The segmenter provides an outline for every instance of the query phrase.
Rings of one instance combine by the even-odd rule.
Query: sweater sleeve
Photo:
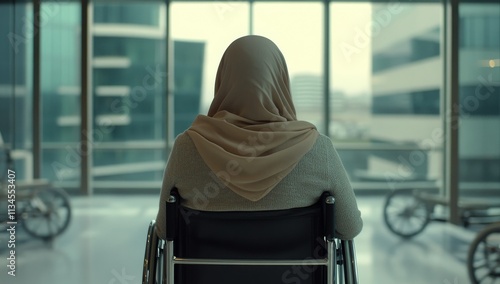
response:
[[[360,212],[358,208],[356,198],[351,184],[346,171],[337,152],[331,143],[329,143],[331,148],[326,151],[328,154],[328,169],[331,183],[332,193],[335,199],[335,216],[336,236],[337,238],[347,240],[352,239],[360,233],[363,226]]]
[[[158,237],[162,239],[166,239],[166,202],[169,197],[171,189],[175,186],[175,172],[178,165],[177,161],[179,156],[178,149],[178,143],[174,143],[174,145],[171,152],[164,172],[161,191],[159,201],[159,207],[156,219],[156,225],[157,233]]]

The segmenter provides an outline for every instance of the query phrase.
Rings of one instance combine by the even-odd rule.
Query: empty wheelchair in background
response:
[[[352,240],[347,241],[335,239],[333,215],[334,199],[325,192],[316,204],[308,207],[283,210],[261,211],[212,212],[194,210],[181,206],[177,192],[173,191],[166,208],[167,220],[167,237],[165,242],[157,237],[155,220],[151,222],[148,231],[143,270],[142,283],[193,284],[255,284],[285,283],[316,284],[337,283],[358,284],[358,278],[354,244]]]
[[[384,204],[383,213],[384,221],[388,229],[393,233],[403,238],[408,239],[417,235],[423,231],[431,221],[445,222],[449,219],[447,215],[448,199],[444,196],[439,194],[438,189],[397,189],[390,192],[386,197]],[[489,224],[500,221],[500,214],[497,212],[500,207],[500,201],[495,198],[469,198],[461,198],[458,203],[460,222],[463,227],[467,227],[473,224]],[[440,213],[438,209],[442,209]]]
[[[473,284],[500,283],[500,223],[495,223],[486,227],[478,233],[470,245],[468,253],[467,262],[468,271],[470,279]]]
[[[0,214],[0,227],[8,227],[14,224],[22,226],[27,233],[32,236],[44,240],[51,240],[65,231],[69,225],[71,218],[71,206],[69,197],[63,189],[54,186],[48,181],[40,179],[25,181],[19,181],[14,166],[14,160],[12,156],[12,151],[4,142],[0,132],[0,208],[5,208]],[[1,232],[7,232],[3,228]]]

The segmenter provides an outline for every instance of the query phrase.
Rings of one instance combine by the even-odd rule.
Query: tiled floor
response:
[[[0,284],[32,284],[125,284],[140,283],[146,233],[149,221],[155,217],[157,204],[156,196],[127,195],[123,196],[97,195],[92,197],[72,197],[73,218],[70,226],[66,232],[51,243],[47,243],[29,238],[21,231],[17,232],[16,247],[16,277],[7,275],[6,260],[7,253],[6,232],[0,232],[1,247]],[[441,223],[433,223],[422,233],[413,239],[405,241],[391,234],[384,225],[382,219],[382,197],[362,197],[358,198],[365,224],[363,232],[355,239],[360,280],[360,284],[462,284],[469,283],[464,263],[467,248],[474,234],[461,228]]]

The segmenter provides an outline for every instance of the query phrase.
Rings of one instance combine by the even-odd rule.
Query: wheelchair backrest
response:
[[[176,257],[184,258],[227,259],[266,259],[270,260],[285,259],[293,259],[304,260],[300,264],[291,266],[253,266],[249,267],[233,266],[204,266],[198,265],[176,266],[176,283],[203,284],[215,284],[236,283],[240,284],[293,283],[307,284],[324,283],[325,271],[323,266],[308,266],[308,260],[326,258],[324,204],[325,192],[316,204],[308,207],[283,210],[259,211],[216,212],[201,211],[187,208],[177,204],[174,244],[174,253]]]

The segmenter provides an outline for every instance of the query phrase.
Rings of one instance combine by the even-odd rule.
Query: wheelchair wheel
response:
[[[45,240],[53,238],[61,234],[68,227],[71,217],[71,209],[69,199],[65,191],[57,188],[36,189],[32,197],[27,203],[23,211],[22,218],[22,224],[27,233],[34,237],[40,238]]]
[[[390,231],[399,236],[405,238],[410,238],[422,232],[429,222],[430,215],[430,211],[426,203],[414,196],[413,190],[405,189],[393,190],[386,198],[383,213],[384,221]]]
[[[489,283],[500,283],[500,222],[487,227],[481,231],[479,233],[472,242],[469,248],[467,259],[467,265],[469,277],[472,284]]]

